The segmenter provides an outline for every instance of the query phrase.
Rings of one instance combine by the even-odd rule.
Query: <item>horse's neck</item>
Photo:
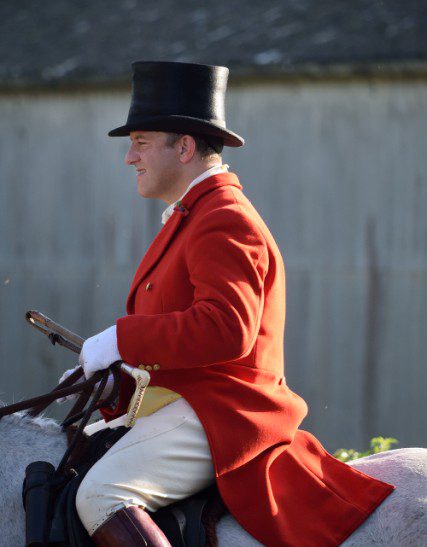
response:
[[[18,465],[24,461],[29,463],[36,460],[48,460],[55,464],[64,452],[66,448],[66,438],[58,424],[53,420],[39,417],[35,418],[31,418],[24,413],[15,413],[17,414],[3,417],[0,421],[0,461],[3,463],[5,458]]]

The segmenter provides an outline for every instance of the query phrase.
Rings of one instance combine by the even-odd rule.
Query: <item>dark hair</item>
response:
[[[203,135],[189,134],[195,141],[196,149],[200,154],[202,158],[206,158],[213,155],[221,154],[223,147],[223,139],[216,137]],[[185,133],[167,133],[166,146],[173,146],[177,141]]]

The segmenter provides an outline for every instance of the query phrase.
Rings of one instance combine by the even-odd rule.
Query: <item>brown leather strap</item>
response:
[[[30,409],[28,414],[33,417],[38,415],[42,412],[55,400],[79,392],[80,396],[63,422],[70,424],[82,417],[84,408],[93,392],[95,384],[102,379],[106,371],[100,371],[96,373],[89,379],[83,382],[76,383],[83,374],[83,370],[80,366],[50,393],[0,408],[0,417],[24,410]],[[76,353],[80,353],[84,339],[36,310],[26,311],[26,319],[29,324],[47,336],[53,344],[58,343]],[[114,384],[112,393],[108,398],[97,403],[95,410],[109,405],[114,401],[118,394],[119,375],[116,367],[111,366],[114,376]]]
[[[110,371],[113,375],[113,387],[108,397],[99,401],[94,408],[93,411],[100,410],[98,409],[110,406],[118,397],[120,384],[120,370],[119,366],[114,366],[121,362],[117,362],[110,367]],[[83,409],[87,401],[86,394],[81,394],[79,399],[61,424],[62,427],[66,428],[82,418],[85,412]],[[86,401],[82,406],[81,401]]]
[[[36,416],[41,412],[55,400],[76,393],[89,391],[91,394],[95,384],[105,376],[107,371],[98,371],[89,379],[77,384],[71,385],[83,374],[83,370],[80,368],[67,378],[52,391],[46,394],[9,405],[0,408],[0,419],[4,416],[23,410],[32,409],[27,413],[31,416]]]
[[[79,367],[62,382],[50,392],[52,395],[59,389],[68,387],[73,385],[84,375],[83,368]],[[38,415],[46,409],[55,399],[50,400],[52,401],[47,400],[47,401],[43,403],[41,402],[37,404],[29,411],[29,415],[34,417]],[[82,383],[78,384],[81,386]]]
[[[83,437],[83,431],[94,411],[110,405],[116,398],[118,394],[120,377],[120,365],[123,361],[117,361],[107,369],[97,372],[88,379],[82,382],[78,382],[84,373],[83,368],[79,367],[54,389],[50,393],[0,408],[0,419],[4,416],[23,410],[29,410],[28,414],[33,417],[39,414],[56,399],[65,397],[80,392],[80,396],[62,424],[63,429],[77,421],[81,420],[71,441],[55,473],[59,476],[63,472],[72,453]],[[37,311],[28,311],[25,317],[30,324],[48,336],[53,344],[57,342],[75,352],[80,353],[84,340]],[[114,375],[114,382],[112,393],[106,399],[101,400],[110,372]],[[87,408],[83,410],[92,394],[93,396]],[[95,385],[100,382],[94,394],[93,393]]]
[[[83,435],[83,431],[96,407],[96,406],[99,401],[106,384],[108,378],[108,374],[103,371],[102,377],[99,385],[95,393],[92,398],[90,403],[83,416],[79,424],[76,432],[63,457],[56,470],[56,474],[59,475],[62,473],[66,465],[69,460],[72,453],[75,449],[81,439]]]
[[[26,312],[26,319],[29,324],[47,336],[54,346],[57,343],[79,354],[84,343],[84,339],[40,312],[35,310],[30,310]],[[75,390],[80,392],[80,395],[72,408],[66,417],[63,423],[72,423],[83,416],[83,410],[92,394],[95,383],[86,387],[84,383],[79,383],[81,389]],[[108,400],[104,400],[97,404],[97,408],[111,404],[118,395],[118,389],[119,375],[115,373],[117,367],[113,367],[114,383],[112,392],[113,396],[109,395]],[[82,369],[79,368],[52,391],[54,392],[60,389],[76,383],[83,373]],[[48,398],[42,401],[31,409],[30,415],[35,416],[39,414],[53,402]]]

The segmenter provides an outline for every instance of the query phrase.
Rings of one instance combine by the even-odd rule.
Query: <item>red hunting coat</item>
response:
[[[307,413],[307,403],[287,387],[284,375],[283,339],[285,315],[285,273],[281,254],[268,228],[244,194],[236,176],[230,172],[207,178],[190,190],[152,243],[136,272],[127,301],[128,315],[117,320],[118,347],[123,360],[131,365],[151,364],[151,385],[165,387],[181,394],[196,412],[207,434],[219,489],[224,502],[237,521],[256,539],[267,546],[338,546],[361,524],[392,491],[394,487],[370,477],[333,458],[313,435],[298,428]],[[103,414],[108,421],[126,412],[134,385],[128,376],[124,376],[116,410]]]

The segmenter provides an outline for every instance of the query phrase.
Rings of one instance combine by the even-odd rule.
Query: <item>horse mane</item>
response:
[[[61,426],[53,419],[43,415],[35,417],[30,416],[26,411],[20,411],[6,416],[5,415],[2,419],[13,425],[22,427],[23,426],[29,428],[41,430],[46,434],[51,435],[56,435],[61,432]],[[0,406],[7,406],[2,403],[1,402]]]

